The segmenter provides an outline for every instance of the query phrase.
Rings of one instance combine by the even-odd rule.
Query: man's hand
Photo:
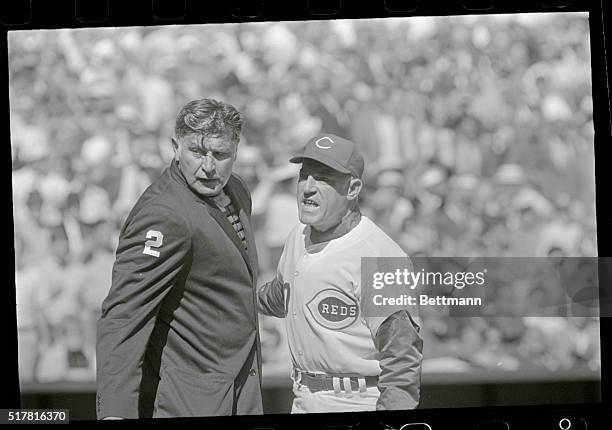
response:
[[[258,311],[262,314],[279,318],[284,318],[287,313],[287,309],[289,301],[289,284],[284,282],[281,275],[279,274],[271,281],[259,287],[257,291],[257,303]]]

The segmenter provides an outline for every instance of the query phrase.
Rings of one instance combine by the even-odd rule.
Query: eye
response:
[[[328,183],[330,182],[330,178],[328,176],[322,175],[315,175],[313,176],[316,181]]]
[[[213,156],[217,159],[224,159],[229,157],[230,155],[230,153],[224,152],[213,152]]]
[[[201,151],[197,150],[191,150],[192,155],[197,158],[200,158],[204,156],[204,155]]]
[[[312,176],[315,181],[319,182],[330,183],[331,180],[329,176],[322,174],[316,174],[304,172],[300,171],[299,176],[299,180],[302,181],[307,180],[308,176]]]

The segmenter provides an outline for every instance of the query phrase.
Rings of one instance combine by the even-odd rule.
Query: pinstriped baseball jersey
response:
[[[363,216],[359,224],[343,236],[321,244],[306,246],[310,227],[300,224],[293,229],[286,242],[278,267],[277,279],[282,279],[285,304],[285,317],[288,341],[294,366],[304,371],[372,376],[380,374],[379,357],[373,341],[373,336],[384,318],[362,318],[360,310],[361,280],[361,257],[408,257],[400,247],[367,217]]]

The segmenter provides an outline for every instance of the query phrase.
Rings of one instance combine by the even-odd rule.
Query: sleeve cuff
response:
[[[415,409],[418,405],[418,401],[408,392],[411,390],[418,389],[418,387],[407,387],[392,386],[388,387],[379,387],[381,393],[376,406],[376,410],[406,410]],[[418,394],[416,396],[418,399]]]

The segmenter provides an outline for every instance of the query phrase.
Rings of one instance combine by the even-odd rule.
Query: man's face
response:
[[[313,160],[305,159],[300,171],[297,189],[297,197],[299,221],[310,226],[323,233],[341,222],[349,207],[350,200],[347,196],[349,188],[350,176],[336,171],[329,167]]]
[[[211,197],[219,194],[228,181],[231,174],[237,151],[237,143],[234,143],[229,135],[217,137],[204,137],[199,134],[191,134],[174,141],[175,158],[178,162],[179,168],[193,192],[203,197]]]

